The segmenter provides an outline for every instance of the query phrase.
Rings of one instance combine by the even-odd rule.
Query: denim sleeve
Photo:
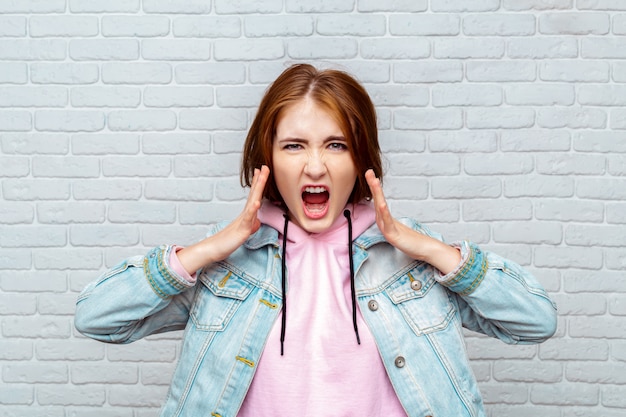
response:
[[[84,335],[101,341],[115,343],[128,343],[151,334],[184,328],[187,322],[191,303],[194,291],[188,291],[196,285],[175,272],[169,264],[169,257],[173,247],[164,245],[152,249],[144,256],[137,256],[125,260],[105,273],[97,280],[87,285],[78,297],[75,315],[75,327]]]

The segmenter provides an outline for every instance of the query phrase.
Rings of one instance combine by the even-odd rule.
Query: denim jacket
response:
[[[494,337],[511,344],[540,343],[556,331],[556,308],[540,284],[518,265],[495,254],[482,250],[470,242],[459,242],[464,261],[457,270],[443,277],[430,265],[409,258],[388,244],[375,225],[353,241],[353,255],[358,306],[373,336],[392,384],[408,416],[433,416],[442,417],[485,416],[481,397],[466,352],[462,327]],[[199,270],[196,285],[175,274],[168,262],[172,246],[162,246],[150,250],[147,255],[127,259],[87,286],[78,298],[75,321],[76,328],[88,337],[110,343],[129,343],[151,334],[185,328],[181,353],[161,415],[166,417],[185,416],[235,417],[246,394],[265,344],[280,341],[268,341],[268,335],[281,309],[281,253],[276,230],[263,226],[228,258]],[[442,239],[411,219],[402,219],[404,223],[422,233]],[[211,233],[218,231],[222,224],[214,227]]]

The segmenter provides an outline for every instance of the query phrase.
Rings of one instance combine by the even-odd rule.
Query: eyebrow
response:
[[[280,138],[276,140],[279,142],[287,142],[302,143],[306,143],[310,141],[307,139],[296,137],[286,137],[284,138]],[[340,136],[332,135],[323,140],[323,143],[325,143],[337,141],[348,142],[348,141],[344,136]]]

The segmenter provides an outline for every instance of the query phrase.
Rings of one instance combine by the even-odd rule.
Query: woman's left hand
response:
[[[459,250],[444,243],[414,230],[398,221],[392,216],[385,198],[380,181],[372,170],[368,169],[364,175],[372,194],[376,217],[376,223],[386,240],[392,245],[413,259],[424,261],[432,265],[445,275],[453,270],[459,265],[461,258]]]

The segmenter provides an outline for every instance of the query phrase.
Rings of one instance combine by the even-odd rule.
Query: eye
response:
[[[283,146],[283,149],[288,150],[297,150],[302,148],[302,145],[295,143],[288,143]]]
[[[342,142],[333,142],[328,145],[329,149],[334,150],[340,151],[347,150],[348,148],[346,143]]]

